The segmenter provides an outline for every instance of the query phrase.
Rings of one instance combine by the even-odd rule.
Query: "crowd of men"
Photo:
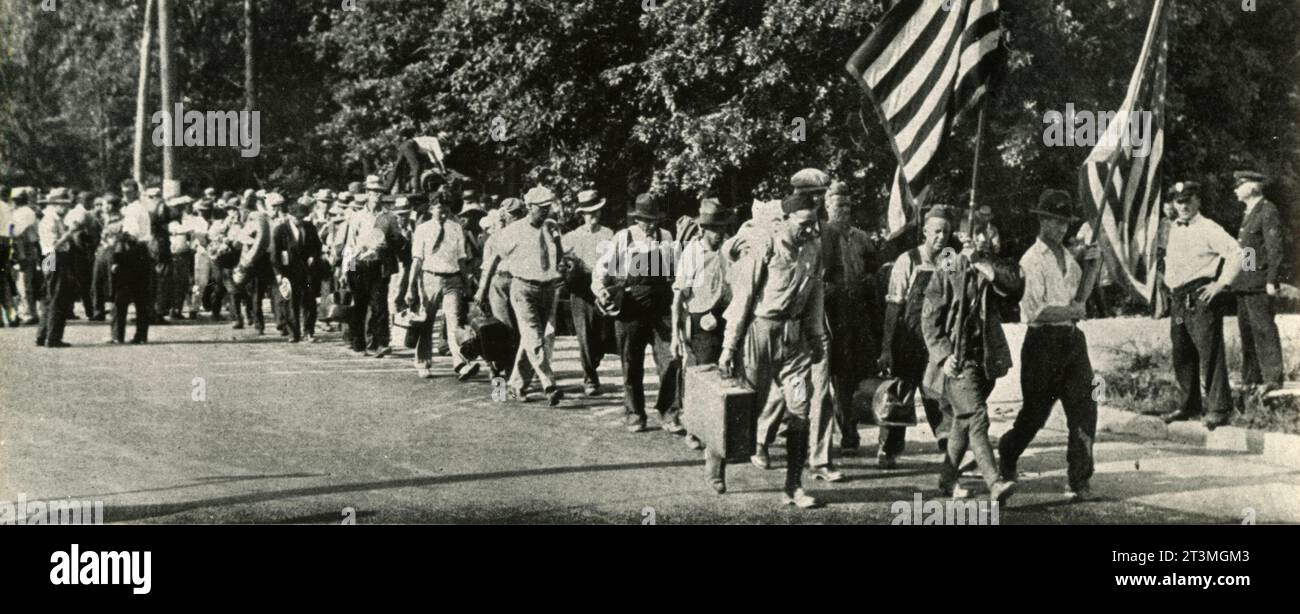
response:
[[[111,320],[107,343],[127,343],[128,309],[136,313],[132,344],[148,343],[150,326],[203,316],[266,334],[264,303],[269,298],[275,329],[290,342],[316,342],[319,328],[336,329],[352,352],[379,358],[392,354],[393,321],[407,329],[417,377],[433,378],[435,354],[450,355],[450,369],[461,382],[473,381],[483,365],[508,399],[526,403],[534,388],[554,407],[566,394],[551,365],[561,303],[578,342],[585,397],[605,392],[597,372],[606,354],[618,354],[628,432],[647,431],[645,356],[649,347],[661,382],[653,404],[663,429],[702,447],[681,423],[683,367],[714,364],[755,391],[759,411],[754,466],[770,469],[769,447],[784,432],[787,456],[783,502],[803,508],[818,505],[801,487],[806,474],[832,483],[843,478],[832,461],[836,431],[841,453],[860,448],[855,394],[873,378],[890,377],[894,402],[913,408],[918,395],[944,460],[937,484],[946,496],[969,496],[958,481],[968,449],[993,499],[1004,503],[1015,489],[1018,460],[1060,400],[1068,423],[1068,496],[1089,498],[1097,413],[1087,340],[1078,326],[1099,259],[1097,246],[1073,243],[1067,235],[1080,222],[1070,193],[1046,189],[1033,209],[1039,224],[1037,239],[1018,261],[1001,256],[997,231],[986,217],[961,218],[951,207],[932,206],[919,222],[921,239],[878,272],[873,239],[851,223],[852,203],[843,185],[816,168],[793,175],[787,198],[757,203],[743,225],[715,198],[702,199],[697,216],[679,218],[671,230],[663,201],[647,193],[637,197],[625,228],[604,226],[605,199],[591,189],[576,194],[576,205],[557,216],[559,197],[542,184],[517,197],[480,199],[476,192],[391,195],[393,184],[373,175],[336,192],[322,189],[291,200],[275,190],[163,198],[160,189],[123,181],[117,194],[1,188],[0,315],[7,326],[37,325],[36,345],[58,349],[77,302],[88,320]],[[1186,402],[1168,421],[1203,417],[1210,428],[1227,423],[1232,410],[1223,353],[1221,296],[1236,293],[1248,381],[1266,392],[1282,384],[1281,348],[1268,297],[1276,293],[1282,249],[1277,209],[1261,196],[1266,176],[1239,171],[1235,193],[1248,209],[1240,243],[1199,212],[1199,185],[1184,181],[1173,188],[1163,276],[1172,298],[1173,365]],[[995,447],[989,436],[988,396],[1013,363],[1001,319],[1016,307],[1028,328],[1019,359],[1024,406]],[[881,426],[876,460],[883,470],[897,466],[906,427]],[[706,482],[718,493],[726,492],[726,461],[718,450],[705,450]],[[470,340],[489,323],[506,332],[498,338]],[[1242,244],[1253,250],[1252,267],[1242,266]]]

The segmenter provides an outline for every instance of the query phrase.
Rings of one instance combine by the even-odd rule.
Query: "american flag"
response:
[[[874,31],[848,61],[847,70],[865,87],[887,132],[899,162],[890,201],[889,229],[896,234],[908,221],[906,202],[922,203],[948,133],[964,112],[977,106],[987,92],[990,78],[1003,58],[998,0],[900,0],[887,12]]]
[[[1161,168],[1164,134],[1163,129],[1166,86],[1167,47],[1166,0],[1156,0],[1140,56],[1130,81],[1125,99],[1098,145],[1092,151],[1079,171],[1080,193],[1087,222],[1080,235],[1085,240],[1091,240],[1094,224],[1099,224],[1102,233],[1096,238],[1111,278],[1151,304],[1156,292],[1156,247],[1162,204]],[[1145,143],[1130,138],[1131,122],[1142,121]]]

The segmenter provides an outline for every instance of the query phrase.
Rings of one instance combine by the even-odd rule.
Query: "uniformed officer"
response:
[[[733,270],[732,301],[725,312],[726,327],[719,367],[724,375],[741,375],[748,386],[756,392],[756,406],[765,408],[771,395],[783,397],[788,458],[782,501],[800,508],[814,507],[819,503],[802,489],[802,474],[808,455],[811,363],[821,358],[827,343],[824,322],[823,285],[820,246],[817,239],[817,202],[807,194],[795,194],[781,203],[786,218],[774,228],[771,234],[752,245]]]
[[[1180,407],[1164,416],[1166,422],[1192,419],[1202,415],[1202,390],[1207,393],[1204,421],[1208,429],[1228,423],[1233,408],[1225,359],[1220,295],[1233,284],[1241,270],[1242,256],[1239,244],[1218,224],[1200,214],[1200,184],[1187,180],[1176,184],[1171,193],[1178,216],[1170,232],[1167,249],[1165,281],[1171,290],[1171,333],[1173,366],[1182,397]]]
[[[562,242],[566,250],[567,278],[566,284],[570,297],[569,307],[573,326],[578,342],[580,359],[584,376],[584,392],[588,397],[601,395],[598,367],[604,356],[607,341],[611,340],[614,333],[612,321],[598,310],[595,297],[591,289],[591,278],[598,264],[602,249],[607,249],[612,243],[614,232],[600,223],[601,212],[606,202],[594,189],[579,192],[576,211],[582,216],[583,225],[563,235]]]
[[[1238,238],[1243,251],[1243,269],[1232,284],[1232,291],[1236,294],[1243,361],[1243,382],[1247,385],[1257,385],[1260,396],[1281,387],[1284,373],[1279,335],[1270,298],[1276,296],[1284,251],[1283,237],[1284,227],[1275,205],[1263,197],[1262,190],[1269,177],[1254,171],[1239,171],[1234,174],[1234,190],[1236,198],[1245,205],[1245,213]]]

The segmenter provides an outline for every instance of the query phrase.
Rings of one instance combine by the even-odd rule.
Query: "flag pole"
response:
[[[977,193],[985,119],[985,114],[987,103],[987,96],[980,99],[974,149],[972,179],[968,216],[967,239],[973,243],[974,239],[974,213],[977,206]],[[963,356],[962,350],[965,326],[967,300],[961,300],[958,305],[957,316],[956,320],[958,327],[955,333],[954,356],[959,366]],[[965,277],[963,273],[962,288],[958,290],[959,295],[964,295],[965,289]]]

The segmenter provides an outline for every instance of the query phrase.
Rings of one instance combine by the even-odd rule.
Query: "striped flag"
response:
[[[998,0],[900,0],[888,11],[874,31],[848,61],[846,69],[863,85],[877,110],[899,162],[890,199],[889,227],[895,233],[908,221],[907,204],[919,205],[924,199],[929,182],[942,155],[947,134],[964,112],[977,106],[987,92],[991,76],[1003,60]]]
[[[1162,202],[1161,169],[1164,135],[1163,129],[1166,86],[1167,42],[1166,0],[1156,0],[1140,56],[1129,84],[1126,97],[1101,139],[1079,170],[1080,196],[1088,223],[1079,233],[1082,239],[1091,241],[1095,223],[1102,230],[1097,238],[1110,278],[1150,303],[1154,300],[1156,289],[1156,249]],[[1130,138],[1134,130],[1138,131],[1139,139]]]

